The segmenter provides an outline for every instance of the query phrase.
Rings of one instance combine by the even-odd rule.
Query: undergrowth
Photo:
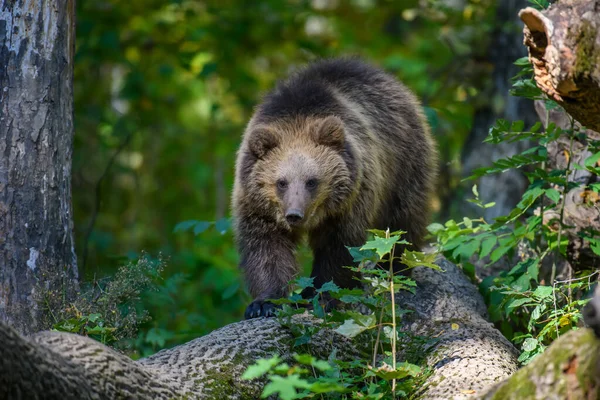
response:
[[[495,161],[491,166],[475,170],[471,179],[519,168],[528,179],[529,185],[516,207],[507,215],[488,222],[484,218],[455,220],[430,225],[429,230],[437,239],[438,249],[451,261],[458,265],[477,282],[486,301],[491,319],[507,338],[521,349],[519,362],[526,364],[539,354],[559,336],[579,326],[582,320],[581,309],[588,300],[584,297],[598,276],[597,265],[579,265],[573,269],[573,262],[580,263],[567,253],[570,244],[565,230],[576,231],[577,236],[596,256],[600,256],[600,233],[590,228],[568,225],[565,220],[565,202],[571,189],[582,188],[582,196],[588,199],[581,207],[598,207],[600,142],[592,140],[570,116],[570,126],[566,130],[550,122],[543,131],[540,121],[526,130],[523,121],[498,120],[490,130],[485,143],[496,144],[505,142],[526,141],[533,146],[522,153]],[[523,69],[513,80],[513,95],[545,102],[547,122],[550,111],[561,109],[558,104],[544,96],[533,80],[533,70],[526,57],[514,63]],[[567,146],[563,151],[566,163],[563,168],[549,166],[548,149],[559,141]],[[481,280],[476,276],[476,265],[483,269],[490,266],[503,266],[500,273]],[[574,147],[576,143],[586,146],[591,155],[579,163],[575,162]],[[469,200],[482,208],[494,207],[494,203],[482,204],[475,184],[473,188],[474,199]],[[574,181],[574,171],[580,171],[587,177],[586,182]]]
[[[290,298],[273,301],[283,306],[277,316],[280,323],[289,329],[294,338],[292,346],[296,353],[293,365],[289,365],[277,356],[259,360],[247,369],[242,378],[247,379],[265,378],[268,382],[264,388],[262,398],[277,394],[283,400],[320,397],[345,399],[350,398],[371,399],[394,398],[405,398],[415,391],[426,376],[428,371],[419,365],[422,360],[418,357],[397,362],[398,341],[403,339],[415,345],[427,342],[428,338],[406,338],[407,334],[399,330],[399,323],[406,312],[395,303],[395,294],[401,291],[414,292],[416,284],[412,279],[401,274],[394,274],[393,261],[400,261],[409,269],[420,265],[440,270],[434,262],[435,255],[405,250],[402,254],[396,254],[396,245],[409,244],[402,237],[403,232],[372,230],[373,238],[360,248],[348,248],[358,266],[347,268],[360,273],[363,289],[343,289],[330,282],[315,290],[316,294],[312,299],[303,299],[299,293],[294,293]],[[325,330],[334,331],[348,338],[360,337],[359,342],[371,344],[361,358],[355,359],[345,359],[338,356],[334,341],[335,335],[330,335],[332,352],[326,360],[316,358],[310,348],[315,335]],[[307,306],[319,322],[313,326],[296,322],[293,317],[306,311]],[[313,287],[312,278],[300,278],[296,282],[299,291]],[[322,305],[332,300],[339,302],[339,306],[329,314]],[[411,354],[424,354],[416,351]]]
[[[83,284],[82,289],[74,301],[57,306],[52,296],[46,296],[42,304],[46,306],[49,311],[52,329],[59,331],[75,333],[93,338],[104,344],[123,350],[131,350],[132,342],[136,337],[140,326],[150,320],[149,312],[141,306],[141,298],[144,293],[157,291],[159,287],[157,283],[165,266],[165,261],[161,258],[155,259],[146,254],[142,254],[138,260],[132,260],[120,267],[114,276]]]

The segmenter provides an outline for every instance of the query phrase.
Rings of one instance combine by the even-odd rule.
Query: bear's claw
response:
[[[275,317],[275,311],[278,307],[270,302],[261,300],[255,300],[247,307],[244,315],[245,319],[249,319],[263,317]]]

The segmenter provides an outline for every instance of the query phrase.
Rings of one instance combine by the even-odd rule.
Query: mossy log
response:
[[[232,324],[197,339],[138,361],[134,361],[89,338],[61,332],[41,332],[28,337],[21,336],[9,326],[0,323],[0,398],[19,399],[149,399],[195,398],[202,399],[254,399],[260,396],[264,381],[242,381],[240,377],[244,370],[258,358],[279,354],[285,361],[292,362],[291,334],[274,319],[261,318]],[[444,272],[422,269],[413,271],[418,284],[417,293],[398,296],[399,305],[414,311],[403,318],[403,329],[412,333],[437,338],[425,350],[427,364],[433,372],[420,390],[421,397],[431,399],[467,398],[508,377],[517,370],[516,350],[486,319],[486,308],[478,292],[457,267],[445,260],[438,260]],[[354,342],[334,332],[323,330],[313,340],[311,345],[314,356],[326,358],[335,346],[339,357],[358,358],[366,344]],[[310,324],[317,322],[307,315],[301,315],[296,322]],[[400,361],[405,351],[415,346],[409,344],[399,353]]]
[[[541,11],[528,7],[520,11],[519,15],[525,24],[524,31],[524,42],[529,51],[529,58],[534,68],[535,78],[537,86],[552,99],[558,102],[571,115],[584,126],[596,131],[600,131],[600,0],[561,0],[545,11]]]
[[[480,398],[488,400],[509,400],[584,399],[598,399],[600,394],[600,342],[591,329],[586,328],[570,332],[556,340],[546,351],[505,381],[493,388]]]

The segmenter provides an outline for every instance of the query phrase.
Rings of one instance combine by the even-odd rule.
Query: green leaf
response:
[[[532,323],[536,321],[540,318],[542,310],[541,304],[538,304],[533,310],[531,314],[530,320]]]
[[[292,400],[300,397],[297,392],[296,388],[303,389],[309,389],[311,385],[307,380],[302,378],[298,374],[293,374],[285,377],[277,376],[271,376],[270,378],[271,382],[265,385],[261,398],[266,398],[275,394],[279,394],[279,398],[283,400]]]
[[[377,237],[372,240],[368,241],[364,246],[362,246],[361,250],[374,250],[379,256],[381,260],[385,255],[390,253],[395,244],[399,242],[401,236],[393,236],[389,238],[381,237]]]
[[[541,162],[546,160],[547,156],[547,151],[545,147],[541,146],[538,146],[527,150],[520,154],[515,155],[511,157],[500,159],[492,163],[492,167],[486,167],[475,169],[470,177],[465,179],[475,179],[490,174],[503,172],[511,169],[515,169],[532,164]]]
[[[560,199],[560,194],[556,189],[550,188],[552,189],[546,189],[545,193],[547,197],[555,203],[558,204]]]
[[[600,152],[598,152],[589,157],[584,161],[584,165],[589,169],[595,167],[600,160]]]
[[[357,324],[353,319],[349,319],[344,321],[345,322],[334,331],[342,335],[347,337],[352,338],[358,335],[369,328]]]
[[[509,310],[525,305],[535,304],[532,299],[528,298],[520,298],[512,300],[508,303],[507,308]]]
[[[480,258],[483,258],[489,255],[494,246],[496,245],[497,241],[497,237],[495,236],[490,236],[483,239],[481,246]]]
[[[394,379],[401,379],[405,378],[409,376],[416,376],[421,373],[421,368],[416,365],[409,363],[398,363],[395,370],[390,366],[386,364],[376,369],[372,369],[372,372],[377,376],[383,379],[388,381]]]
[[[215,227],[218,232],[222,235],[226,233],[229,229],[231,225],[231,222],[229,218],[221,218],[215,222]]]
[[[314,288],[314,277],[301,277],[296,280],[296,284],[302,289],[310,288]]]
[[[174,229],[173,232],[177,232],[184,231],[188,230],[195,226],[199,221],[195,220],[186,220],[188,221],[184,221],[177,224]]]
[[[363,250],[359,247],[347,247],[352,257],[354,262],[360,263],[366,261],[378,262],[377,253],[373,250]]]
[[[528,0],[528,4],[529,2],[535,8],[539,10],[544,10],[548,8],[550,4],[548,0]]]
[[[314,357],[308,354],[297,354],[293,356],[298,362],[305,365],[309,365],[314,367],[321,371],[326,371],[332,368],[330,364],[326,361],[322,360],[318,360]]]
[[[91,322],[95,322],[100,319],[102,315],[98,313],[93,313],[88,316],[88,320]]]
[[[431,223],[427,228],[428,231],[433,234],[436,235],[440,232],[445,231],[446,228],[442,224],[438,223]]]
[[[434,270],[441,271],[441,269],[436,263],[435,265],[436,254],[432,253],[427,253],[416,251],[405,250],[401,257],[401,262],[409,268],[414,268],[418,266],[423,266],[434,269]]]
[[[469,259],[476,253],[478,253],[480,245],[479,238],[475,237],[471,237],[469,241],[464,243],[460,246],[456,247],[452,255],[457,260],[459,255],[461,261],[465,261]]]
[[[255,379],[267,373],[274,367],[282,361],[277,355],[275,355],[269,359],[258,359],[253,365],[249,366],[243,374],[241,379],[248,380]]]
[[[317,381],[312,383],[310,388],[310,392],[318,394],[331,392],[338,393],[345,393],[349,391],[342,385],[338,383],[334,382]]]
[[[514,65],[519,66],[528,66],[532,65],[530,64],[528,56],[525,56],[518,59],[514,62]]]
[[[538,286],[533,293],[533,295],[540,299],[544,299],[553,295],[553,288],[550,286]]]
[[[375,314],[364,314],[354,311],[347,311],[345,314],[353,320],[360,325],[368,328],[372,326],[376,323],[376,318]]]
[[[501,241],[499,246],[491,253],[490,257],[490,261],[493,263],[497,261],[509,251],[511,250],[512,246],[505,241]]]
[[[199,221],[195,226],[193,231],[194,233],[194,235],[198,235],[201,233],[205,232],[212,224],[212,222],[204,221]]]
[[[319,301],[319,296],[315,296],[312,300],[313,309],[313,313],[316,317],[320,318],[324,318],[325,316],[325,311],[321,305]]]
[[[538,347],[538,340],[534,338],[528,338],[523,342],[523,346],[522,347],[524,351],[526,351],[530,352],[534,350]]]
[[[377,229],[368,229],[367,232],[371,233],[376,237],[380,237],[384,238],[387,236],[387,232],[385,230]]]
[[[590,247],[594,253],[595,254],[600,256],[600,240],[596,240],[592,241],[590,239]]]
[[[532,79],[528,79],[526,80],[519,80],[513,83],[513,88],[508,92],[512,95],[518,97],[522,97],[530,99],[536,99],[542,96],[541,88],[540,90]]]
[[[317,289],[318,294],[319,293],[330,292],[336,293],[340,291],[340,288],[332,281],[330,281],[323,284],[320,289]]]

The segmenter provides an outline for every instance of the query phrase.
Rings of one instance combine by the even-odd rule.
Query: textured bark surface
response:
[[[274,319],[261,318],[232,324],[180,346],[160,352],[148,358],[135,362],[88,338],[65,333],[41,332],[27,339],[18,335],[6,325],[0,323],[0,398],[33,398],[42,393],[48,398],[74,399],[117,398],[126,394],[132,399],[164,399],[182,395],[188,398],[249,399],[258,398],[264,383],[240,381],[240,375],[255,359],[278,354],[286,361],[291,362],[291,334]],[[424,269],[414,270],[418,288],[415,295],[399,296],[400,305],[415,311],[403,323],[405,329],[417,334],[436,336],[438,340],[425,349],[427,363],[434,372],[422,388],[421,397],[431,399],[467,398],[481,392],[491,384],[500,382],[516,370],[516,350],[485,318],[485,306],[476,289],[454,265],[442,260],[438,263],[446,272],[442,273]],[[338,357],[355,358],[359,356],[360,343],[354,343],[332,331],[323,331],[313,340],[312,349],[314,356],[326,358],[335,345]],[[315,323],[312,318],[305,315],[297,317],[299,323]],[[452,323],[458,324],[458,329],[452,329]]]
[[[532,100],[512,96],[508,93],[511,86],[510,79],[518,73],[518,67],[514,66],[514,61],[526,55],[526,51],[522,44],[521,25],[516,13],[528,4],[526,0],[504,0],[497,3],[495,31],[490,34],[491,42],[488,49],[488,61],[493,65],[492,82],[486,94],[490,100],[486,106],[477,110],[474,118],[472,130],[463,149],[462,159],[464,177],[469,176],[475,168],[490,166],[490,162],[521,152],[530,146],[525,142],[504,143],[494,146],[482,142],[497,119],[502,118],[512,121],[523,120],[526,126],[532,126],[536,121]],[[481,215],[490,221],[495,217],[508,214],[520,200],[528,185],[527,178],[518,170],[511,170],[501,174],[495,174],[483,177],[478,181],[479,191],[484,202],[495,202],[497,206],[482,210],[465,201],[465,197],[469,197],[472,181],[467,182],[465,190],[469,195],[465,196],[464,192],[460,192],[458,200],[464,205],[460,215],[471,214]]]
[[[17,1],[3,0],[0,7],[0,159],[0,318],[24,333],[34,332],[42,328],[41,311],[38,306],[39,290],[44,289],[46,295],[68,298],[77,285],[77,267],[73,243],[70,176],[73,130],[73,100],[74,2],[66,0],[25,0]]]
[[[419,284],[416,295],[404,294],[398,297],[398,302],[405,308],[414,311],[404,317],[402,325],[404,329],[418,335],[437,338],[436,344],[428,350],[427,364],[433,372],[421,389],[420,396],[427,399],[464,399],[478,394],[488,387],[508,377],[516,371],[518,352],[514,347],[487,319],[487,309],[483,300],[476,287],[468,281],[460,269],[443,259],[437,262],[445,272],[441,273],[431,269],[421,268],[415,269],[412,276]]]
[[[552,5],[548,10],[541,12],[529,7],[520,11],[519,15],[525,24],[524,33],[524,42],[528,48],[530,60],[534,68],[536,83],[546,94],[564,107],[567,112],[583,125],[596,131],[600,131],[600,0],[564,0]]]
[[[572,331],[556,340],[544,353],[501,384],[491,389],[482,399],[515,400],[580,399],[598,399],[600,394],[600,342],[589,328],[576,331]]]

